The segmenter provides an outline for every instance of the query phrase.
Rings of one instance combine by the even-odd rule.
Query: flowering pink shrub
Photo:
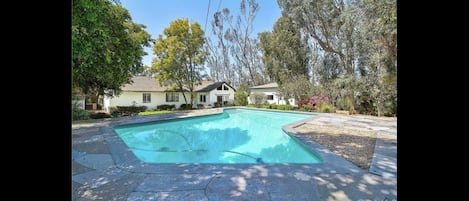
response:
[[[301,107],[305,105],[309,105],[312,109],[316,109],[316,106],[321,103],[325,103],[328,104],[329,102],[329,101],[328,97],[322,94],[313,96],[309,99],[305,99],[301,100],[298,102],[298,106]]]

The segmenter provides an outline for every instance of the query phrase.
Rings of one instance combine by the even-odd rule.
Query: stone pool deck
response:
[[[198,110],[188,113],[174,113],[161,115],[139,116],[100,120],[86,121],[72,124],[72,200],[199,200],[213,201],[218,200],[303,200],[307,201],[326,200],[397,200],[397,167],[396,163],[397,151],[397,118],[383,118],[355,115],[324,114],[320,113],[309,119],[284,126],[285,131],[297,137],[306,144],[316,150],[323,158],[324,162],[320,164],[305,165],[301,164],[191,164],[152,164],[144,163],[136,158],[111,128],[115,125],[144,122],[170,118],[181,118],[192,116],[220,113],[221,109]],[[303,136],[297,135],[292,127],[310,122],[344,126],[357,129],[365,129],[375,131],[378,137],[372,162],[368,171],[363,170]]]

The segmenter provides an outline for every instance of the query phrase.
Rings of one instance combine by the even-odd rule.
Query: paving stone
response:
[[[77,162],[87,167],[95,169],[107,169],[110,167],[114,166],[114,162],[110,154],[87,154],[86,155],[79,157],[75,159],[76,161]]]
[[[382,130],[386,130],[391,129],[389,127],[377,126],[368,126],[370,129],[375,131]]]
[[[316,181],[318,187],[317,189],[320,196],[320,200],[335,201],[345,201],[368,200],[397,200],[397,180],[386,178],[366,173],[364,174],[324,174],[314,175],[313,177]]]
[[[133,190],[143,179],[145,175],[139,174],[128,174],[119,179],[107,184],[101,186],[97,188],[83,188],[78,190],[77,201],[90,200],[98,200],[123,201],[127,200],[129,196]]]
[[[204,189],[210,181],[212,177],[211,175],[185,174],[175,174],[155,175],[153,174],[146,177],[144,181],[136,188],[136,191],[160,191],[189,190]]]
[[[92,134],[84,136],[74,135],[72,135],[72,138],[74,138],[72,144],[72,146],[76,144],[84,143],[97,142],[104,142],[104,138],[102,134],[100,133],[95,133],[97,134]]]
[[[103,185],[114,181],[130,173],[123,171],[116,168],[109,168],[111,169],[101,170],[97,170],[84,173],[75,175],[72,177],[72,181],[85,185],[91,188],[96,188]]]
[[[385,140],[381,139],[377,139],[373,156],[372,161],[370,165],[369,172],[375,174],[380,175],[387,178],[397,178],[397,140],[391,140],[389,139]]]
[[[317,186],[312,176],[302,173],[294,173],[293,175],[285,176],[287,175],[279,176],[272,176],[260,179],[265,184],[270,195],[270,200],[281,201],[319,201],[319,194],[317,191]]]
[[[241,175],[219,175],[214,177],[207,187],[206,191],[206,195],[210,201],[228,201],[251,200],[257,200],[261,201],[266,200],[270,200],[267,190],[262,182],[256,177],[252,177]]]
[[[84,135],[94,133],[99,133],[99,127],[91,127],[87,128],[82,128],[76,129],[72,129],[72,134],[79,135]]]
[[[77,159],[75,158],[81,157],[87,154],[84,152],[79,152],[73,149],[72,150],[72,159]]]
[[[91,142],[76,143],[72,145],[72,148],[77,151],[81,152],[85,152],[89,154],[110,154],[110,153],[105,142],[103,141],[89,141]]]
[[[83,173],[88,172],[94,170],[94,169],[86,167],[87,166],[80,165],[82,164],[75,162],[77,161],[72,160],[72,175],[80,174]]]
[[[128,198],[127,201],[180,201],[184,200],[191,201],[209,201],[205,195],[203,190],[192,190],[188,191],[183,191],[161,192],[132,192]]]
[[[72,201],[74,201],[79,197],[79,193],[80,189],[81,189],[85,186],[83,185],[72,181],[72,190],[71,194],[72,198]]]

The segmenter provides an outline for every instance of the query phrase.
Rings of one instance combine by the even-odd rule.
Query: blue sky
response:
[[[224,8],[228,8],[233,15],[233,16],[237,16],[239,12],[239,8],[240,0],[124,0],[120,0],[122,6],[126,8],[130,13],[134,22],[145,25],[147,33],[150,33],[152,38],[156,39],[159,34],[162,34],[164,29],[170,25],[170,22],[179,18],[188,18],[190,22],[198,22],[203,29],[205,25],[209,1],[210,1],[210,6],[205,33],[206,36],[211,36],[211,27],[210,22],[219,5],[220,11]],[[265,31],[271,31],[274,23],[281,16],[281,12],[276,0],[257,0],[260,6],[260,9],[257,13],[254,23],[254,33],[257,37],[257,33]],[[148,55],[143,58],[143,64],[150,66],[153,56],[152,48],[145,48]]]

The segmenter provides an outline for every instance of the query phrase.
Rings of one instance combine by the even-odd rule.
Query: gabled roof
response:
[[[162,92],[167,90],[169,88],[166,86],[161,86],[156,79],[152,77],[140,76],[134,76],[132,79],[133,83],[124,85],[122,88],[123,91],[158,91]]]
[[[132,79],[133,83],[125,85],[122,88],[123,92],[124,91],[155,92],[162,92],[169,91],[167,86],[161,86],[158,81],[154,78],[153,77],[139,76],[134,76]],[[196,85],[194,88],[195,93],[196,92],[207,92],[217,88],[224,83],[235,90],[234,88],[229,85],[225,82],[224,82],[202,81],[200,85]]]
[[[212,91],[212,90],[217,88],[223,84],[223,83],[231,88],[235,91],[237,91],[234,88],[225,82],[218,82],[206,81],[202,81],[202,84],[195,87],[194,91],[199,92],[207,92]]]
[[[270,83],[262,85],[255,86],[251,87],[251,89],[255,89],[268,88],[278,88],[278,84],[274,82],[272,83]]]

